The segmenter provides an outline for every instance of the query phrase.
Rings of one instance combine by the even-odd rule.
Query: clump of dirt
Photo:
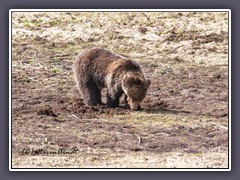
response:
[[[38,115],[44,115],[56,117],[58,116],[53,112],[52,108],[48,105],[46,105],[43,107],[38,109],[37,112]]]

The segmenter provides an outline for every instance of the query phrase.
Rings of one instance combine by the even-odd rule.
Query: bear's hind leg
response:
[[[89,82],[83,84],[85,85],[79,88],[83,99],[86,105],[90,106],[94,106],[100,103],[101,99],[101,93],[99,89],[97,87],[93,81],[89,81]]]

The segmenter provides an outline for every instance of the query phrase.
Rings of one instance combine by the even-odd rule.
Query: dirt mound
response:
[[[57,116],[54,112],[53,114],[52,108],[48,105],[46,106],[45,106],[41,108],[38,109],[37,112],[38,115],[44,115],[56,117]]]
[[[198,45],[206,43],[215,42],[223,42],[225,38],[226,39],[228,38],[226,33],[222,32],[220,34],[214,33],[212,33],[204,35],[199,35],[201,34],[197,31],[192,31],[194,30],[189,31],[185,31],[178,33],[173,30],[169,36],[170,37],[167,37],[165,41],[185,41],[192,40],[196,40],[198,41],[194,41],[194,45],[198,44]]]

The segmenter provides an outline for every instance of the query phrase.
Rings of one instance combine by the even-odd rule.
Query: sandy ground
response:
[[[12,168],[56,168],[60,167],[73,168],[228,168],[228,13],[222,12],[109,12],[12,12]],[[90,107],[85,106],[81,97],[76,89],[71,67],[73,60],[80,51],[93,46],[106,48],[116,53],[128,56],[141,64],[143,70],[152,83],[148,93],[142,104],[143,110],[139,112],[133,112],[122,107],[111,109],[104,106]],[[74,147],[76,152],[71,152]],[[35,152],[42,149],[41,153]]]

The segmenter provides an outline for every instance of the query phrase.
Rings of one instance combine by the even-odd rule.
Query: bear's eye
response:
[[[135,80],[135,83],[133,84],[140,85],[142,84],[142,81],[139,79]]]
[[[142,85],[143,84],[141,80],[137,78],[138,79],[130,79],[129,82],[131,85]]]

